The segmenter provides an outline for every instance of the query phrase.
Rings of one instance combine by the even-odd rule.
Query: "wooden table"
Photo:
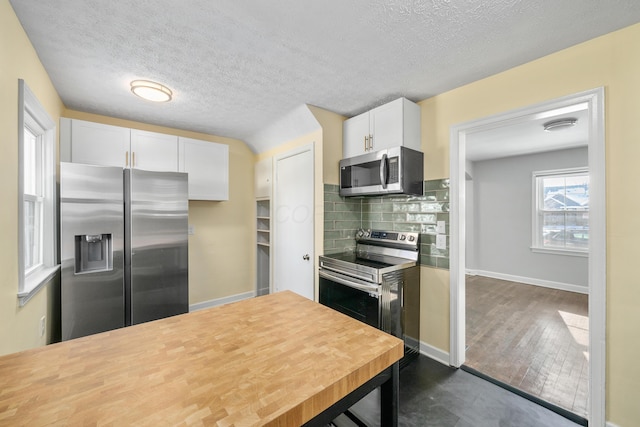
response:
[[[297,426],[309,422],[323,422],[336,409],[357,397],[355,391],[365,392],[379,383],[385,383],[383,389],[396,395],[382,412],[393,418],[397,399],[397,361],[403,356],[403,344],[401,340],[290,292],[282,292],[265,296],[0,357],[0,425],[138,425]]]

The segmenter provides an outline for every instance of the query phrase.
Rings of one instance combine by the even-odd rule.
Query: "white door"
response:
[[[347,158],[365,154],[369,149],[370,121],[370,117],[369,112],[367,112],[343,121],[343,158]]]
[[[179,171],[189,173],[189,200],[229,200],[229,145],[180,137],[179,138]]]
[[[371,110],[371,114],[370,123],[373,140],[371,143],[372,151],[376,151],[400,145],[403,145],[404,137],[403,132],[404,128],[403,111],[403,98],[399,99]]]
[[[177,136],[133,129],[131,131],[131,159],[130,164],[132,168],[154,171],[165,171],[178,172],[178,138]]]
[[[73,119],[71,123],[71,162],[105,166],[129,167],[130,157],[129,146],[130,148],[130,129],[121,127]]]
[[[273,226],[274,240],[272,244],[274,252],[274,291],[290,290],[310,299],[314,300],[314,261],[315,257],[313,244],[314,220],[314,166],[313,143],[303,147],[275,157],[274,210],[274,221]]]

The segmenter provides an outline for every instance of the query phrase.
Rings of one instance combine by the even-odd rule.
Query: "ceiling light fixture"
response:
[[[135,80],[131,82],[131,91],[136,95],[146,100],[157,102],[166,102],[172,100],[172,91],[163,85],[158,83],[146,80]]]
[[[544,130],[548,132],[556,131],[561,130],[575,126],[578,120],[577,118],[561,118],[563,119],[558,119],[546,122],[543,125]]]

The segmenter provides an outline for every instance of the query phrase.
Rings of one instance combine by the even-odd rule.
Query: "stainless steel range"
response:
[[[402,366],[419,353],[420,315],[420,272],[418,264],[419,250],[419,233],[373,230],[358,230],[356,237],[356,251],[319,256],[319,293],[320,303],[405,340],[405,356],[401,362]]]

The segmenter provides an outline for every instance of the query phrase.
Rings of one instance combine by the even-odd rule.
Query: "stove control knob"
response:
[[[370,230],[365,230],[364,232],[364,236],[367,238],[370,237]]]
[[[365,233],[363,229],[358,229],[356,233],[355,239],[356,237],[356,239],[360,239],[364,236],[364,232]]]
[[[402,241],[406,240],[406,235],[402,234],[404,235],[400,235],[400,241]]]
[[[409,241],[412,242],[416,239],[415,238],[414,236],[409,236]]]

